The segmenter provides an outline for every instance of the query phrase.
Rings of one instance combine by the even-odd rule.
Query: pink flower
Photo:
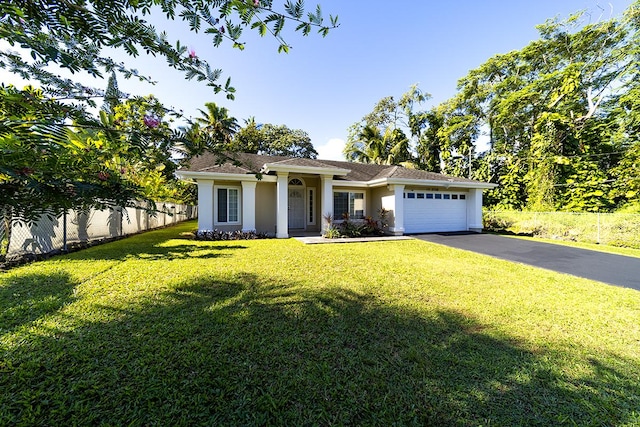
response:
[[[195,50],[192,48],[190,48],[189,51],[189,58],[193,59],[197,58],[197,56]]]
[[[255,7],[259,7],[260,5],[260,1],[258,0],[254,0],[253,4],[254,4]]]
[[[149,115],[145,115],[143,121],[146,126],[152,129],[154,129],[158,127],[161,121],[158,117],[151,115],[147,114]]]
[[[219,30],[220,32],[224,34],[225,32],[225,27],[223,26],[221,26]]]
[[[102,181],[106,181],[108,179],[110,175],[107,173],[102,171],[98,173],[98,179],[100,179]]]

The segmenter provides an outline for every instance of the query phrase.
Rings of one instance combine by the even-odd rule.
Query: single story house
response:
[[[327,225],[324,216],[330,214],[335,221],[340,221],[346,212],[354,221],[369,216],[377,220],[380,208],[388,209],[389,233],[397,235],[434,232],[481,231],[483,227],[482,214],[482,192],[497,185],[394,165],[368,164],[340,161],[262,155],[241,153],[228,155],[232,160],[219,158],[211,153],[193,158],[189,166],[176,172],[179,178],[198,183],[198,230],[251,231],[265,232],[286,239],[290,233],[309,232],[321,234]]]

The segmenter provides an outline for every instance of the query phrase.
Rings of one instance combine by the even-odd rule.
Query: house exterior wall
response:
[[[268,182],[258,182],[256,189],[256,214],[255,223],[257,232],[263,232],[272,235],[276,232],[277,213],[276,198],[276,184]]]
[[[383,207],[388,210],[387,206],[391,203],[388,198],[385,204],[385,197],[393,197],[393,192],[389,190],[386,186],[371,189],[371,211],[370,215],[374,220],[379,221],[379,212]],[[392,215],[388,214],[386,218],[389,228],[394,224]],[[388,232],[388,228],[386,231]]]
[[[382,207],[388,211],[388,221],[389,225],[388,232],[394,235],[400,235],[404,234],[404,208],[403,199],[404,185],[391,185],[384,188],[388,190],[381,195]]]
[[[481,232],[483,229],[482,208],[483,200],[483,193],[482,189],[470,189],[468,194],[467,201],[467,218],[468,228],[470,231]]]
[[[381,196],[381,207],[388,211],[388,221],[389,229],[395,228],[395,194],[391,191],[385,191]]]

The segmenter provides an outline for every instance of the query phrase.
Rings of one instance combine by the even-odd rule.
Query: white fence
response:
[[[538,237],[553,239],[594,243],[625,247],[640,248],[640,214],[614,213],[589,213],[553,212],[502,211],[484,211],[484,228],[491,231],[505,231],[517,234],[526,234]]]
[[[36,222],[29,224],[19,221],[12,221],[10,233],[6,233],[5,225],[0,225],[0,241],[3,250],[0,254],[0,262],[4,256],[8,260],[19,259],[29,255],[40,255],[58,251],[64,251],[76,244],[81,244],[120,237],[192,219],[197,217],[197,207],[193,206],[159,202],[157,206],[159,211],[151,213],[142,208],[119,208],[104,210],[91,210],[87,212],[77,211],[69,211],[57,218],[42,217]]]

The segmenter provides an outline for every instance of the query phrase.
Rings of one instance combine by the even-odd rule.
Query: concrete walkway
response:
[[[426,241],[475,252],[511,261],[518,262],[555,271],[624,287],[640,290],[640,258],[636,258],[565,246],[489,234],[433,234],[417,235],[413,237]]]
[[[346,238],[328,239],[321,236],[300,236],[296,237],[294,236],[295,239],[305,244],[328,244],[351,243],[373,242],[380,241],[405,240],[409,240],[413,237],[405,236],[386,236],[372,237],[350,238]]]

